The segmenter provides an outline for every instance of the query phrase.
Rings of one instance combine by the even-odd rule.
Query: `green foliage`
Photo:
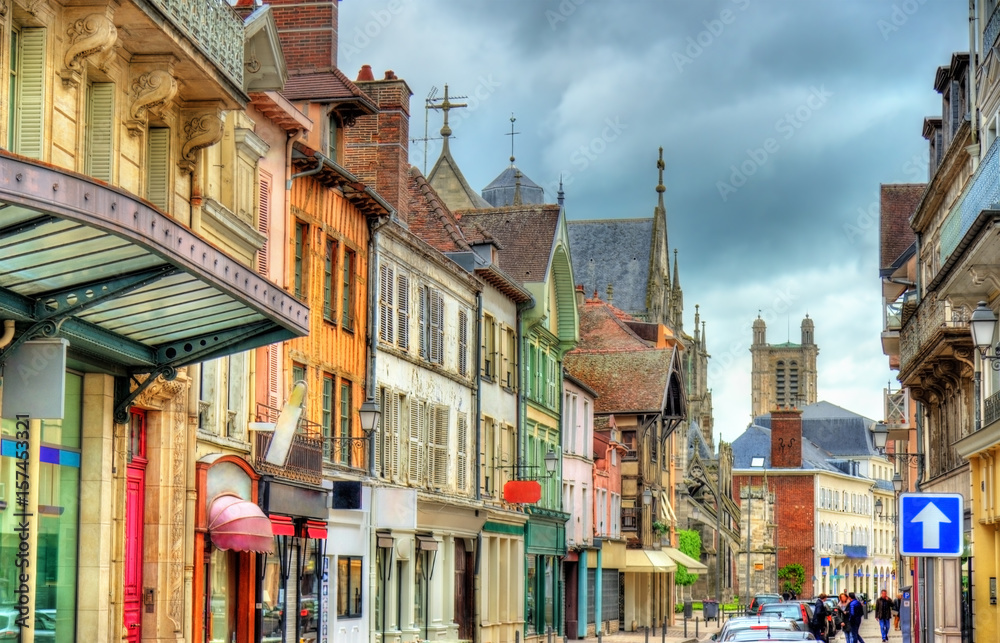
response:
[[[665,523],[657,521],[654,521],[651,526],[654,532],[659,536],[663,536],[669,530],[669,526]]]
[[[680,530],[678,533],[678,549],[692,558],[696,560],[700,559],[701,551],[701,541],[699,532],[692,530]],[[678,563],[675,575],[675,584],[679,586],[689,586],[693,584],[697,581],[698,576],[688,572],[686,567]]]
[[[791,563],[781,568],[778,572],[781,592],[791,592],[797,595],[801,594],[802,589],[805,579],[805,571],[802,565],[797,563]]]

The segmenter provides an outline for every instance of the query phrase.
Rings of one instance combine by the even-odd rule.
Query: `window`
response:
[[[496,340],[496,331],[497,327],[496,320],[490,315],[484,313],[483,324],[483,342],[482,346],[483,354],[483,364],[482,375],[487,378],[491,378],[495,377],[497,369]]]
[[[260,169],[258,185],[258,229],[265,239],[257,254],[257,269],[259,274],[267,276],[269,267],[269,238],[270,202],[271,190],[273,175]]]
[[[328,116],[327,143],[327,149],[326,153],[328,158],[335,162],[338,162],[338,146],[339,125],[336,113],[332,110]]]
[[[504,344],[505,349],[504,368],[504,376],[503,385],[510,389],[515,388],[516,384],[517,362],[517,349],[516,334],[513,328],[504,328],[505,339]]]
[[[379,339],[384,342],[393,343],[394,339],[394,284],[394,268],[390,265],[384,264],[379,267]]]
[[[8,134],[9,138],[8,145],[12,151],[28,157],[38,159],[42,158],[44,122],[45,88],[45,29],[14,29],[11,33],[10,45],[9,122]]]
[[[409,416],[407,454],[407,481],[412,484],[422,484],[426,475],[425,454],[427,439],[426,433],[425,406],[423,402],[411,399],[409,405]]]
[[[155,128],[149,128],[147,135],[146,178],[146,198],[158,208],[165,212],[169,212],[170,130],[166,128]],[[264,257],[263,261],[266,265],[266,241],[260,252],[258,261],[261,261],[260,257]],[[261,220],[267,221],[262,213]],[[261,232],[266,234],[266,230],[262,229]]]
[[[437,406],[433,408],[431,419],[432,423],[431,430],[431,440],[429,458],[432,470],[430,478],[433,486],[438,489],[445,489],[448,485],[448,470],[450,431],[450,417],[449,408],[444,406]]]
[[[399,348],[403,350],[409,350],[409,280],[407,275],[397,270],[395,295],[396,301],[396,343]]]
[[[443,364],[443,336],[444,302],[441,292],[428,286],[423,286],[420,304],[421,345],[421,356],[428,361],[437,364]]]
[[[356,257],[356,253],[352,250],[345,248],[344,253],[343,265],[342,294],[342,325],[345,330],[353,330],[354,314],[354,276]]]
[[[112,179],[113,165],[113,143],[115,86],[111,83],[91,83],[88,87],[86,96],[87,106],[85,128],[85,172],[94,178],[110,183]]]
[[[302,299],[304,295],[304,267],[306,247],[308,242],[308,226],[304,223],[296,221],[295,228],[294,267],[294,289],[293,293],[295,297]]]
[[[331,238],[327,237],[325,245],[324,282],[323,315],[324,320],[332,323],[336,323],[336,314],[334,302],[336,292],[336,288],[334,280],[338,244]]]
[[[300,381],[305,381],[306,377],[306,368],[304,365],[297,363],[293,363],[292,368],[292,383]]]
[[[463,376],[468,376],[468,313],[464,310],[459,310],[458,319],[458,373]]]
[[[322,401],[322,426],[324,442],[324,460],[330,461],[332,456],[331,451],[332,442],[331,439],[334,435],[333,424],[334,393],[335,379],[333,375],[324,373],[323,378]]]
[[[457,490],[461,492],[465,491],[468,487],[468,475],[470,463],[468,457],[469,452],[468,427],[469,429],[467,416],[463,414],[459,414],[457,420],[457,473],[456,480]]]
[[[338,556],[337,585],[337,616],[344,618],[358,618],[362,616],[363,595],[362,590],[362,558],[351,556]]]
[[[352,387],[351,382],[342,379],[340,390],[340,430],[339,437],[344,438],[352,436]],[[342,441],[337,443],[339,452],[334,459],[342,464],[348,464],[350,460],[349,442]]]

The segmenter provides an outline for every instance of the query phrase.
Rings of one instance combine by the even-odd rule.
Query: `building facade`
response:
[[[755,418],[778,406],[802,407],[816,402],[817,388],[817,369],[816,360],[819,350],[815,342],[813,321],[806,315],[801,324],[801,343],[797,344],[788,341],[778,344],[768,344],[766,337],[766,322],[758,316],[753,323],[753,339],[751,347],[752,363],[751,385],[752,411]]]

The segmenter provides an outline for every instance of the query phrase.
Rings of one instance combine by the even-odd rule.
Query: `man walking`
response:
[[[812,620],[810,627],[817,641],[828,641],[829,630],[828,617],[828,611],[825,604],[825,600],[828,596],[822,592],[815,601]]]
[[[888,641],[888,633],[892,616],[893,602],[887,595],[887,591],[883,589],[875,605],[875,616],[879,623],[881,635],[881,640],[884,642]]]
[[[865,643],[860,633],[861,624],[865,616],[865,607],[857,597],[853,591],[848,594],[850,600],[848,606],[848,616],[850,623],[851,635],[848,640],[854,643]]]

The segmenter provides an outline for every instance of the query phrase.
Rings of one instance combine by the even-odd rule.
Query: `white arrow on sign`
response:
[[[911,522],[919,522],[923,523],[923,549],[938,549],[940,546],[940,524],[953,522],[933,503],[929,502],[918,514],[911,519]]]

